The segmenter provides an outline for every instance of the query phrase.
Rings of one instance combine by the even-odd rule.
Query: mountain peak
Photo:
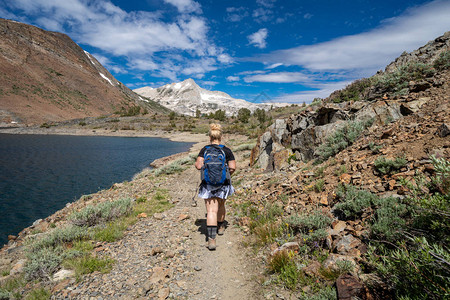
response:
[[[246,108],[253,111],[259,108],[267,109],[270,105],[266,104],[261,104],[253,103],[240,99],[236,99],[225,93],[220,91],[211,91],[201,88],[193,79],[189,78],[184,81],[165,85],[156,89],[145,87],[134,90],[137,93],[159,103],[168,108],[173,110],[178,113],[192,116],[196,116],[196,111],[200,110],[201,113],[208,114],[216,111],[220,109],[225,111],[227,115],[234,115],[242,108]]]

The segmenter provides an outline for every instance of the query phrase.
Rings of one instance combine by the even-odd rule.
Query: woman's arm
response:
[[[199,158],[198,156],[195,163],[195,167],[199,170],[201,170],[202,167],[204,163],[204,158],[199,156]]]
[[[234,160],[232,160],[228,162],[229,172],[230,170],[230,175],[234,173],[236,169],[236,161]]]

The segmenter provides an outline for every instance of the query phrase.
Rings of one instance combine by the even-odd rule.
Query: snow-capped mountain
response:
[[[178,113],[193,116],[195,116],[196,110],[199,109],[201,113],[207,114],[215,111],[219,109],[224,110],[228,116],[236,114],[242,108],[247,108],[253,112],[258,108],[267,109],[273,104],[259,104],[253,103],[240,99],[236,99],[225,93],[220,91],[209,91],[198,86],[193,79],[187,79],[182,82],[168,84],[158,88],[145,87],[133,90],[134,92],[150,99]]]

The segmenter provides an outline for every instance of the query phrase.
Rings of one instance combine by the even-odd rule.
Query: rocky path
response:
[[[240,245],[241,234],[230,223],[224,236],[218,236],[218,246],[216,251],[209,251],[205,246],[205,209],[201,199],[197,199],[198,205],[193,208],[192,201],[197,185],[198,172],[193,166],[184,172],[165,181],[160,187],[168,189],[171,197],[176,203],[175,207],[165,212],[144,218],[128,229],[123,239],[117,242],[101,245],[95,249],[98,256],[108,256],[116,261],[111,272],[106,274],[94,273],[87,275],[78,284],[73,281],[61,282],[65,287],[51,298],[58,299],[218,299],[255,299],[251,270],[247,265],[246,252]]]

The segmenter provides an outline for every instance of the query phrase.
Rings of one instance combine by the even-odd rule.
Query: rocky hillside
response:
[[[450,163],[450,56],[449,45],[450,33],[409,54],[404,54],[385,70],[373,77],[355,82],[346,88],[286,119],[279,119],[258,139],[258,145],[252,152],[252,165],[267,172],[256,177],[250,172],[237,175],[238,179],[244,186],[235,204],[239,209],[239,223],[253,238],[252,244],[260,249],[259,255],[266,260],[269,273],[267,281],[278,282],[279,288],[275,290],[286,298],[299,293],[320,299],[441,299],[448,297],[450,273],[449,267]]]
[[[145,108],[149,111],[164,109],[158,105],[137,95],[117,80],[90,54],[84,51],[65,34],[46,31],[36,27],[0,18],[0,123],[4,126],[26,124],[41,124],[45,122],[104,115],[138,106]]]
[[[225,93],[220,91],[209,91],[198,86],[192,78],[185,81],[166,85],[158,88],[145,87],[133,90],[135,92],[156,102],[178,113],[191,116],[196,116],[197,109],[203,114],[213,113],[219,109],[225,111],[227,116],[236,115],[241,108],[247,108],[252,112],[258,108],[263,109],[267,109],[274,105],[276,107],[284,104],[270,103],[272,104],[261,104],[253,103],[240,99],[236,99]]]

